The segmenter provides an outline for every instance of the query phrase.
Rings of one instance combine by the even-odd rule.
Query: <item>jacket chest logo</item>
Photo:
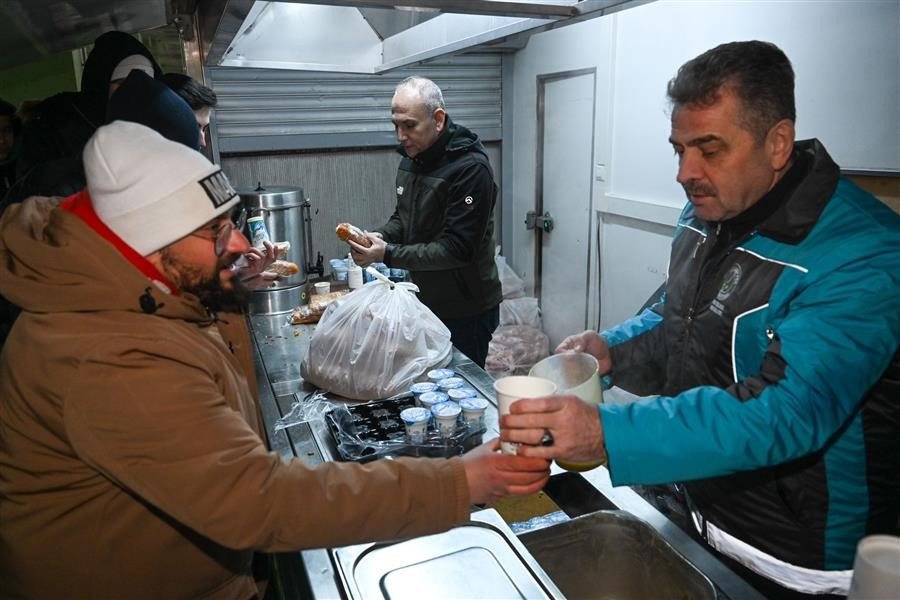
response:
[[[471,205],[474,201],[473,197],[471,196],[466,196],[464,200],[465,204],[467,205]]]
[[[734,264],[729,269],[723,278],[720,288],[716,297],[717,300],[722,301],[726,300],[734,291],[738,286],[742,276],[742,269],[740,264]]]
[[[404,191],[404,187],[402,186],[398,186],[396,190],[398,196],[403,195]]]

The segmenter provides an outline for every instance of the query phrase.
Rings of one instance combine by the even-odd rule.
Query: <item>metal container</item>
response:
[[[485,509],[472,514],[470,522],[458,525],[442,533],[394,542],[348,546],[331,551],[346,595],[351,600],[370,600],[443,599],[492,600],[503,599],[552,600],[565,598],[494,509]]]
[[[302,187],[272,186],[264,187],[260,184],[255,190],[237,190],[240,198],[250,217],[259,216],[263,218],[267,230],[272,241],[288,241],[292,245],[287,258],[298,265],[300,271],[292,276],[282,278],[273,287],[255,290],[250,301],[250,314],[276,314],[290,311],[301,304],[301,293],[304,289],[309,270],[308,259],[311,249],[311,240],[309,210],[309,203],[304,197]]]
[[[539,530],[524,533],[518,537],[524,545],[566,597],[570,600],[608,598],[643,600],[649,598],[678,600],[682,599],[715,600],[717,594],[712,583],[659,533],[644,521],[624,511],[599,511]]]

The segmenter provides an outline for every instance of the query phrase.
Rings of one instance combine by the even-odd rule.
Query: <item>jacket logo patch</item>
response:
[[[474,201],[473,197],[472,196],[469,196],[465,197],[464,201],[466,205],[471,205]]]
[[[402,195],[404,192],[404,187],[402,186],[398,186],[396,192],[397,190],[397,195]]]
[[[742,274],[742,267],[738,264],[734,264],[727,272],[724,277],[716,298],[717,300],[722,301],[726,300],[734,291],[738,287]]]

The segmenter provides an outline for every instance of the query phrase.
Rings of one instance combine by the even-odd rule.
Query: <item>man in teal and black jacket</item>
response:
[[[668,87],[673,107],[670,141],[679,159],[678,180],[690,199],[676,228],[663,300],[628,321],[601,333],[587,332],[566,339],[556,351],[581,350],[593,353],[617,385],[648,398],[626,405],[604,405],[598,410],[565,396],[518,401],[503,422],[502,439],[534,445],[549,430],[553,446],[520,446],[520,454],[581,460],[606,456],[614,484],[685,482],[690,511],[699,534],[716,550],[762,577],[752,582],[772,598],[848,593],[856,544],[865,534],[897,534],[900,505],[900,363],[900,216],[845,178],[818,140],[794,142],[793,69],[781,49],[764,42],[735,42],[712,49],[683,65]]]
[[[453,345],[479,366],[484,367],[490,339],[499,322],[499,305],[503,295],[494,259],[493,212],[497,191],[489,161],[482,144],[474,133],[452,121],[445,111],[441,90],[430,80],[420,77],[409,77],[397,86],[392,102],[392,117],[403,157],[398,169],[396,184],[397,203],[395,211],[386,224],[368,234],[373,243],[369,249],[350,242],[354,261],[361,265],[382,261],[389,266],[407,269],[420,290],[419,297],[449,328]]]

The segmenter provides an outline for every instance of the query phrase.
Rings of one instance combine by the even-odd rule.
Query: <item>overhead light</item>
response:
[[[396,10],[412,12],[430,13],[431,12],[441,12],[439,8],[434,7],[416,6],[394,6],[393,8]]]

